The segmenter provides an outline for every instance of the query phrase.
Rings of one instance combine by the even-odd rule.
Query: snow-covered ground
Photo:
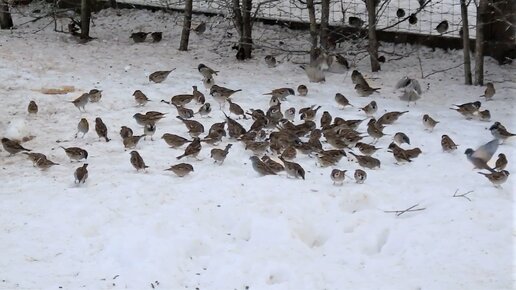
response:
[[[0,135],[15,138],[32,135],[36,138],[22,144],[60,164],[41,172],[22,153],[9,158],[5,150],[0,151],[0,289],[286,289],[305,290],[326,289],[514,289],[514,176],[499,189],[474,170],[463,154],[467,147],[477,147],[493,138],[487,128],[496,120],[516,132],[514,65],[499,67],[494,60],[486,59],[486,81],[494,81],[497,91],[494,100],[481,105],[491,111],[492,122],[468,121],[449,108],[451,104],[477,101],[485,88],[463,85],[460,67],[420,80],[426,91],[417,105],[407,108],[392,87],[402,76],[421,77],[417,54],[384,63],[380,73],[369,74],[367,58],[356,65],[382,92],[369,98],[358,98],[348,74],[328,74],[325,84],[310,84],[298,65],[286,61],[269,70],[262,59],[268,50],[256,50],[254,60],[237,63],[227,42],[217,42],[224,30],[213,24],[204,36],[191,35],[190,52],[177,52],[180,29],[176,15],[122,9],[117,17],[112,9],[95,14],[91,33],[96,39],[82,46],[66,35],[53,32],[44,19],[12,31],[0,31]],[[223,166],[214,165],[208,154],[213,147],[204,143],[199,160],[189,159],[196,171],[181,179],[166,170],[185,149],[171,149],[158,137],[167,132],[187,136],[185,126],[175,118],[176,110],[158,101],[177,94],[190,93],[192,84],[203,88],[197,65],[202,62],[221,71],[216,80],[220,85],[243,90],[232,97],[241,107],[267,109],[269,98],[262,94],[279,87],[309,86],[308,97],[289,96],[282,109],[320,104],[321,110],[346,119],[365,118],[356,108],[338,109],[334,101],[334,93],[341,92],[356,106],[363,106],[373,99],[379,104],[378,117],[386,111],[410,111],[383,132],[390,134],[378,142],[381,169],[367,170],[368,178],[361,186],[348,177],[343,186],[334,186],[329,176],[333,167],[317,168],[315,159],[299,153],[297,160],[307,171],[306,180],[289,179],[285,175],[261,177],[250,167],[250,154],[239,141],[225,139],[217,147],[234,144]],[[143,131],[132,118],[133,114],[152,110],[169,113],[158,125],[155,141],[143,141],[136,147],[149,167],[145,173],[134,170],[117,132],[123,124],[139,133]],[[410,164],[398,165],[386,148],[397,131],[404,131],[424,153]],[[462,62],[462,52],[419,49],[424,75]],[[71,163],[60,147],[78,146],[88,150],[89,178],[81,187],[74,184],[73,172],[81,163]],[[101,103],[88,105],[82,114],[68,101],[93,88],[104,90]],[[165,31],[162,43],[133,44],[128,34],[137,31]],[[308,33],[301,38],[288,37],[284,29],[268,30],[271,38],[285,39],[285,48],[307,48]],[[498,147],[509,159],[508,171],[516,172],[515,138]],[[99,141],[93,129],[94,117],[101,117],[107,125],[110,142]],[[461,146],[454,153],[441,152],[440,135],[447,134]],[[177,68],[164,83],[148,83],[150,72]],[[43,95],[39,89],[73,85],[77,91],[64,95]],[[80,117],[89,119],[90,131],[83,140],[73,138]],[[144,108],[135,107],[132,94],[138,88],[153,100]],[[207,127],[224,119],[215,102],[203,91],[215,108],[211,118],[199,119]],[[424,131],[421,119],[426,112],[440,122],[433,132]],[[336,166],[351,173],[360,166],[345,158]],[[40,108],[36,117],[27,116],[26,108],[30,100],[35,100]],[[406,209],[416,204],[425,210],[398,215],[384,212]],[[405,53],[414,48],[384,44],[382,49]],[[14,21],[18,24],[31,19],[16,14]],[[460,194],[472,191],[466,198],[452,197],[456,191]],[[249,128],[251,120],[237,120]],[[365,132],[364,123],[358,130]]]

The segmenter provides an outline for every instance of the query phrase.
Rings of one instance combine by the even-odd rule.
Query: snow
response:
[[[381,87],[381,93],[367,99],[356,96],[349,74],[328,74],[324,84],[310,84],[300,68],[284,55],[276,56],[284,61],[276,68],[268,69],[262,58],[272,51],[257,48],[253,61],[237,62],[229,45],[235,38],[221,38],[227,27],[217,18],[204,18],[211,26],[204,36],[191,35],[190,52],[178,52],[180,15],[136,10],[103,10],[94,16],[93,41],[81,46],[67,35],[52,32],[53,25],[33,34],[49,23],[44,20],[0,33],[0,93],[2,97],[0,135],[16,138],[34,134],[35,138],[22,144],[60,164],[44,171],[34,168],[22,153],[9,158],[5,150],[0,151],[0,249],[0,289],[209,289],[471,289],[512,289],[514,268],[513,205],[514,179],[511,175],[502,188],[496,188],[474,170],[462,152],[469,147],[475,148],[493,139],[487,129],[493,122],[467,121],[448,107],[453,104],[478,100],[485,88],[463,85],[460,67],[421,79],[417,55],[421,57],[424,75],[462,62],[462,52],[382,44],[385,50],[409,56],[384,63],[380,73],[369,73],[367,58],[356,64],[375,87]],[[314,158],[299,154],[297,160],[307,172],[305,181],[279,176],[258,177],[248,161],[250,154],[239,141],[224,139],[218,148],[234,143],[222,167],[213,163],[208,154],[212,146],[204,144],[198,160],[188,159],[196,171],[181,179],[166,170],[185,149],[171,149],[158,137],[167,132],[187,136],[186,127],[175,118],[176,110],[158,101],[177,94],[190,93],[192,84],[204,88],[196,66],[201,62],[222,71],[215,81],[220,85],[243,90],[231,98],[243,107],[267,109],[269,98],[261,95],[275,88],[307,84],[308,97],[289,96],[282,109],[318,104],[333,115],[350,119],[365,118],[356,108],[339,109],[332,98],[340,91],[357,107],[376,99],[379,109],[376,118],[387,111],[411,111],[383,131],[389,135],[378,142],[381,170],[366,170],[369,176],[363,186],[347,178],[343,186],[333,186],[329,175],[333,167],[317,168]],[[493,101],[482,103],[509,131],[516,132],[514,65],[498,66],[494,60],[486,58],[486,79],[495,82],[497,92]],[[137,148],[150,169],[136,173],[117,133],[123,124],[142,134],[132,115],[153,110],[169,113],[158,125],[154,140],[141,141]],[[404,131],[424,153],[410,164],[396,165],[393,156],[385,150],[395,132]],[[256,35],[285,40],[285,48],[308,49],[308,34],[256,24]],[[418,78],[424,90],[422,99],[408,108],[392,88],[403,75]],[[78,146],[88,150],[89,178],[83,186],[74,185],[73,171],[82,163],[71,163],[60,147]],[[69,101],[95,87],[104,91],[101,102],[86,105],[86,113],[80,113]],[[137,30],[165,32],[162,43],[133,44],[128,35]],[[498,147],[509,159],[508,171],[516,173],[515,139]],[[93,129],[95,117],[101,117],[108,127],[109,143],[99,141]],[[447,134],[461,146],[451,154],[441,152],[440,135]],[[147,82],[150,72],[176,68],[165,82],[157,84]],[[45,95],[38,92],[41,88],[55,88],[73,85],[78,91],[63,95]],[[90,130],[84,139],[73,139],[80,117],[88,118]],[[152,101],[143,108],[135,107],[132,92],[140,88]],[[202,91],[214,106],[213,118],[197,119],[207,126],[224,119],[206,90]],[[433,132],[425,132],[421,119],[425,112],[440,122]],[[359,165],[344,158],[337,166],[351,174]],[[39,105],[37,117],[28,116],[25,109],[31,99]],[[425,210],[398,215],[384,212],[406,209],[416,204]],[[30,19],[15,14],[15,25]],[[469,199],[452,196],[455,192],[468,194]],[[249,128],[251,120],[237,120]],[[365,132],[364,123],[358,130]]]

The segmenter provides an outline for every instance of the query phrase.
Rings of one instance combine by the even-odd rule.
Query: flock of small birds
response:
[[[341,109],[353,107],[364,113],[364,119],[345,119],[338,116],[334,117],[327,111],[320,112],[321,106],[315,105],[298,109],[294,107],[282,109],[282,102],[292,95],[306,96],[309,92],[306,85],[299,85],[296,90],[287,87],[274,89],[263,95],[270,96],[269,107],[266,111],[256,108],[244,109],[231,98],[242,89],[232,89],[217,85],[215,79],[219,72],[201,63],[197,66],[205,88],[226,119],[211,124],[207,132],[201,120],[209,120],[213,108],[204,95],[196,86],[192,86],[193,93],[176,95],[162,102],[177,109],[176,117],[188,130],[189,138],[168,132],[160,137],[170,148],[181,148],[186,145],[183,154],[177,156],[177,160],[185,159],[198,160],[198,155],[206,144],[211,145],[210,157],[214,163],[222,165],[234,144],[229,142],[223,149],[216,147],[224,138],[243,143],[245,150],[251,152],[250,160],[253,168],[259,175],[276,175],[285,172],[288,177],[306,179],[306,170],[295,160],[299,153],[316,158],[319,167],[336,167],[343,157],[356,161],[361,168],[355,171],[352,178],[360,184],[367,180],[367,171],[380,168],[382,162],[373,155],[381,149],[375,146],[378,141],[388,135],[383,132],[384,128],[393,124],[410,111],[390,111],[375,119],[379,107],[374,100],[360,108],[353,106],[346,97],[340,93],[335,94],[335,105]],[[508,180],[509,173],[506,169],[508,161],[503,153],[498,154],[494,169],[488,165],[501,143],[516,135],[510,132],[499,122],[495,122],[489,129],[494,139],[474,150],[469,147],[464,153],[475,168],[488,172],[479,172],[497,187]],[[138,171],[145,171],[148,167],[136,148],[141,139],[152,138],[160,121],[169,114],[156,111],[133,114],[134,121],[143,128],[143,135],[135,135],[129,126],[121,126],[119,133],[121,142],[126,150],[131,150],[129,162]],[[410,138],[404,132],[396,132],[387,149],[392,155],[397,164],[412,163],[423,151],[419,148],[403,148],[404,144],[411,145]],[[3,137],[2,142],[3,148],[11,155],[22,152],[42,171],[59,164],[48,159],[46,155],[34,152],[22,146],[19,141]],[[481,101],[475,101],[470,103],[456,104],[451,108],[467,119],[490,120],[489,111],[481,109]],[[409,102],[416,102],[423,93],[417,80],[405,77],[394,86],[403,92],[399,99]],[[354,70],[350,75],[358,96],[367,98],[381,89],[371,87],[360,71]],[[93,89],[70,102],[81,112],[85,111],[87,104],[102,101],[102,91]],[[61,147],[72,163],[86,161],[89,153],[84,149],[77,147]],[[165,169],[182,178],[194,171],[194,165],[182,161]],[[110,142],[107,126],[98,116],[95,120],[95,131],[100,141]],[[84,163],[74,171],[75,184],[85,183],[88,177],[88,164]],[[83,138],[89,132],[90,126],[87,118],[80,118],[74,138]],[[447,135],[441,135],[442,152],[454,152],[459,146]],[[166,71],[156,71],[148,76],[151,83],[163,83],[174,69]],[[343,185],[347,170],[333,169],[329,176],[335,185]],[[143,108],[151,100],[140,90],[135,90],[133,94],[135,104]],[[422,118],[423,127],[430,132],[440,123],[426,113]],[[493,83],[488,83],[482,97],[489,101],[496,93]],[[30,115],[37,116],[39,106],[31,100],[26,110]],[[247,129],[239,122],[239,118],[252,121],[252,125]],[[357,129],[366,120],[366,134]],[[199,106],[195,111],[186,107],[193,102]],[[266,63],[271,62],[270,58],[266,57]],[[301,122],[296,122],[297,116]]]

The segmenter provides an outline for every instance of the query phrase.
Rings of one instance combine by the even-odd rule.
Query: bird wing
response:
[[[481,159],[482,160],[487,163],[492,157],[496,151],[499,145],[499,141],[497,139],[493,139],[493,140],[481,146],[476,150],[473,152],[472,157]]]
[[[414,79],[410,79],[410,82],[409,87],[410,87],[414,90],[420,95],[422,92],[421,86],[420,85],[418,81]]]
[[[407,76],[404,76],[402,79],[397,82],[395,88],[398,89],[406,87],[409,84],[410,80]]]

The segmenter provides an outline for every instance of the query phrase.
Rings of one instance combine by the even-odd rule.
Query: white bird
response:
[[[403,93],[400,97],[401,100],[406,101],[410,104],[410,102],[415,102],[419,99],[420,99],[422,94],[422,90],[420,85],[418,81],[416,79],[412,79],[406,76],[399,81],[397,83],[395,87],[397,89],[402,89]]]

